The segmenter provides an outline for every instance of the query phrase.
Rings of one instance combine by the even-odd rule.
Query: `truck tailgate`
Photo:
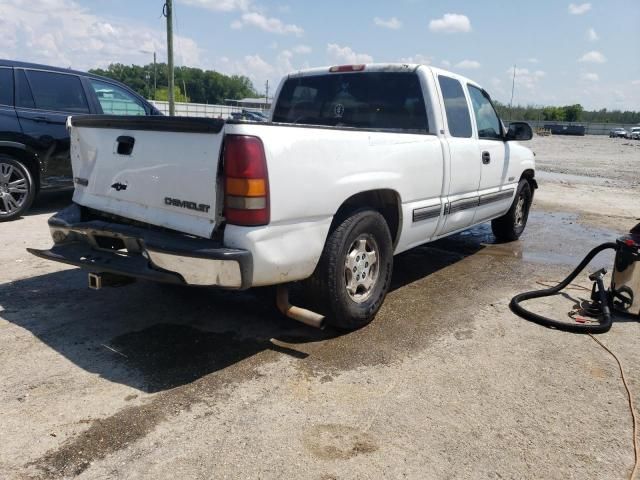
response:
[[[216,119],[154,116],[144,117],[100,116],[70,118],[71,154],[75,187],[74,202],[87,207],[143,222],[203,237],[210,237],[216,225],[217,171],[223,137],[224,121]]]

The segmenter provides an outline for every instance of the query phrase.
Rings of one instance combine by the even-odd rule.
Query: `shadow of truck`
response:
[[[345,335],[331,329],[319,331],[285,318],[268,302],[252,291],[239,292],[161,285],[140,281],[124,288],[106,289],[97,292],[86,289],[86,273],[78,269],[70,269],[15,281],[0,286],[0,304],[3,318],[29,331],[47,345],[81,368],[114,382],[124,384],[146,392],[153,393],[184,385],[267,350],[273,350],[299,358],[306,358],[308,354],[294,347],[298,345],[332,339]],[[487,235],[460,235],[417,248],[396,257],[391,290],[399,289],[457,262],[483,248],[481,242]],[[356,341],[348,342],[349,348],[361,348],[381,336],[392,338],[391,332],[402,332],[401,320],[379,318],[372,325],[345,336],[356,336]],[[382,353],[384,346],[377,342]]]

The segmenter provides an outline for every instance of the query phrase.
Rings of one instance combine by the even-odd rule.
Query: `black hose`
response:
[[[510,303],[511,310],[516,314],[525,319],[541,325],[564,331],[575,333],[602,333],[606,332],[611,328],[612,320],[606,299],[606,295],[604,291],[600,291],[603,317],[601,323],[588,325],[571,324],[546,317],[531,312],[520,305],[521,302],[526,300],[550,296],[558,293],[569,285],[578,275],[591,261],[596,255],[605,250],[618,248],[616,243],[610,242],[596,247],[590,251],[578,266],[557,286],[546,289],[522,293],[513,297]]]

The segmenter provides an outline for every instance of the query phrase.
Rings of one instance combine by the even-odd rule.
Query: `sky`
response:
[[[272,93],[283,75],[303,68],[356,63],[381,62],[425,63],[467,76],[484,86],[498,100],[509,103],[514,65],[516,70],[514,105],[562,105],[579,103],[588,109],[640,110],[640,0],[601,0],[569,2],[562,0],[511,1],[343,0],[298,1],[294,0],[174,0],[175,57],[178,64],[249,76],[258,92],[264,93],[267,79]],[[156,51],[159,61],[166,61],[166,32],[162,8],[165,0],[0,0],[0,58],[30,61],[84,70],[116,63],[148,64]]]

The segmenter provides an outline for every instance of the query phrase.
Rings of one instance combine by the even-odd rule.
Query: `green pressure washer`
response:
[[[542,325],[564,331],[579,333],[604,333],[612,327],[612,310],[620,314],[640,321],[640,224],[638,224],[629,233],[618,238],[616,242],[605,243],[593,248],[571,274],[557,286],[546,289],[521,293],[512,298],[509,306],[513,312],[525,319]],[[613,272],[610,287],[605,287],[606,269],[601,269],[588,276],[593,283],[590,301],[581,304],[581,312],[584,316],[573,318],[576,323],[555,320],[529,311],[521,305],[523,301],[555,295],[567,287],[599,253],[611,249],[616,252]],[[597,321],[597,323],[587,323],[585,316]]]

